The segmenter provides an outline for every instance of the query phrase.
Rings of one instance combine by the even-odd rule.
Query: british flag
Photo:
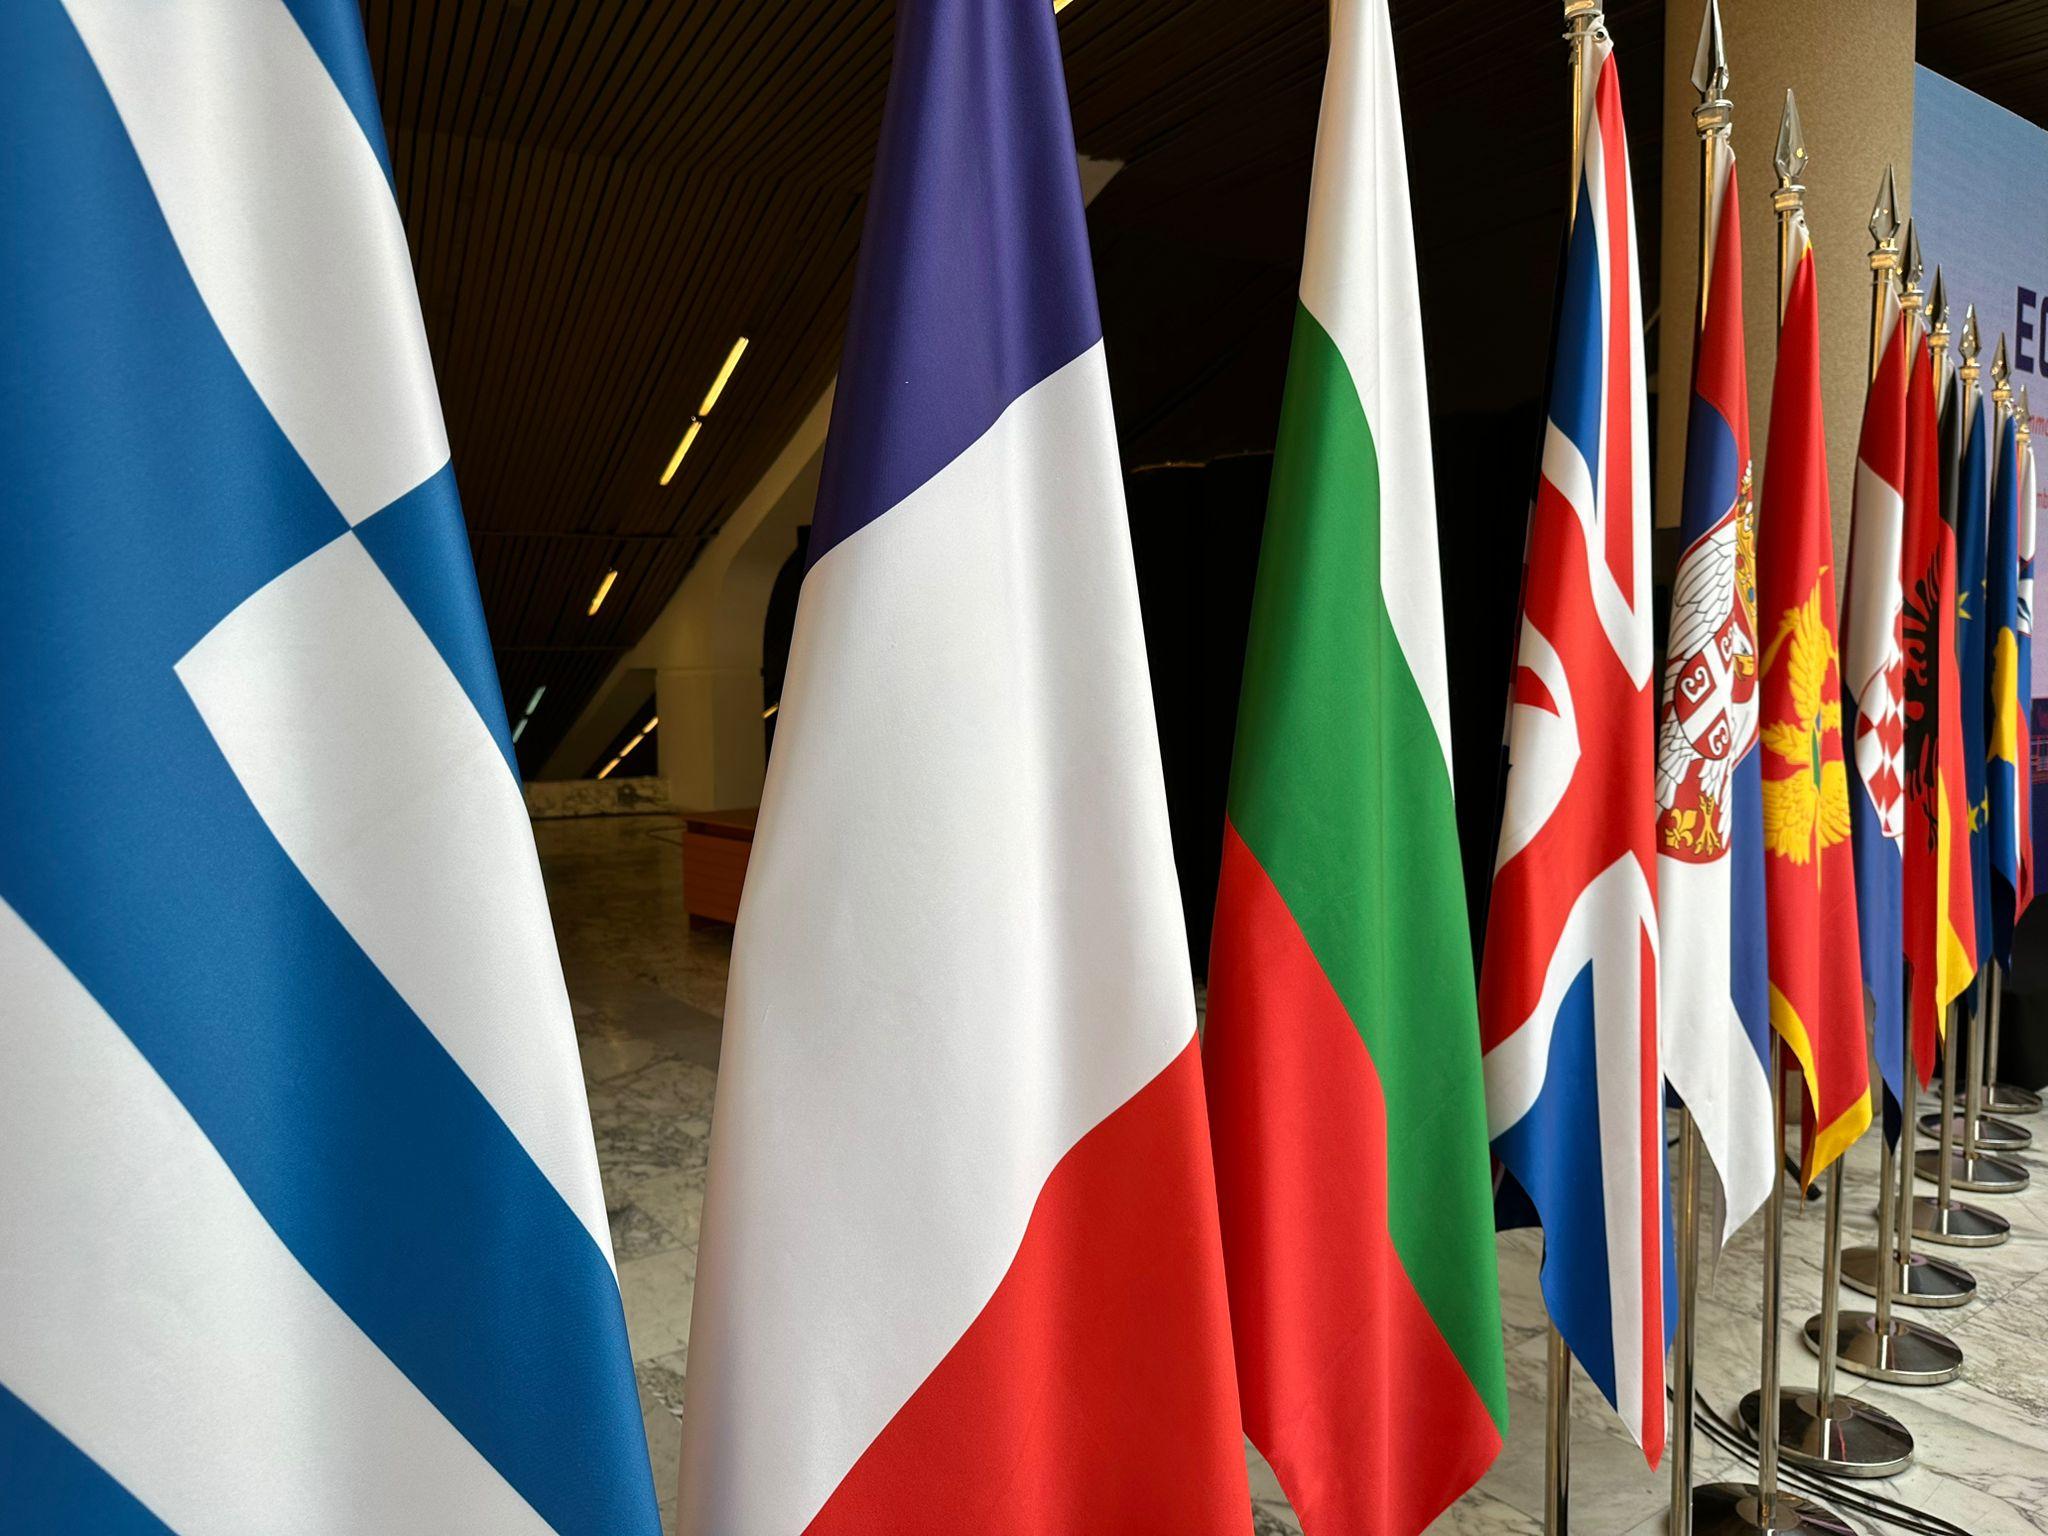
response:
[[[1552,1321],[1655,1465],[1664,1442],[1669,1237],[1658,1038],[1655,737],[1647,430],[1637,253],[1622,108],[1608,36],[1596,34],[1581,126],[1583,154],[1561,291],[1542,472],[1530,521],[1508,733],[1509,764],[1479,994],[1490,1131],[1503,1172],[1502,1219],[1512,1219],[1524,1198],[1547,1234],[1541,1284]]]

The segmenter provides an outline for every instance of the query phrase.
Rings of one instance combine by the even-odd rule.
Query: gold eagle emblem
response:
[[[1839,697],[1827,698],[1829,677],[1836,665],[1835,643],[1822,616],[1820,583],[1818,579],[1806,602],[1785,613],[1763,661],[1766,674],[1782,662],[1787,669],[1794,719],[1765,723],[1760,736],[1777,772],[1766,772],[1762,786],[1763,832],[1766,850],[1804,866],[1820,852],[1849,838],[1851,821],[1846,766],[1840,746],[1841,708]],[[1830,736],[1836,739],[1832,753],[1827,746]]]

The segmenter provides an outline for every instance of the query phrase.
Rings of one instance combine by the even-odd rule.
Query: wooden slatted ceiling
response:
[[[835,370],[884,93],[893,21],[891,0],[363,0],[366,30],[501,680],[514,717],[537,685],[549,692],[519,744],[523,764],[538,765],[616,660],[657,615],[697,553],[786,440]],[[1079,148],[1127,164],[1090,213],[1124,454],[1131,464],[1270,446],[1285,361],[1326,39],[1325,0],[1076,0],[1060,18]],[[1546,0],[1395,0],[1437,409],[1527,400],[1538,392],[1565,172],[1564,59],[1555,7]],[[1655,210],[1662,0],[1616,0],[1607,9],[1624,51],[1639,205]],[[670,487],[658,474],[736,335],[750,350]],[[585,614],[598,580],[614,566],[620,577],[598,616]],[[1645,277],[1657,273],[1654,218],[1642,224]]]
[[[2048,7],[2035,0],[1918,0],[1917,54],[1921,63],[2039,125],[2048,126]]]

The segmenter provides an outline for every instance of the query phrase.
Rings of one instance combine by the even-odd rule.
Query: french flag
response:
[[[785,691],[732,958],[683,1423],[679,1530],[728,1536],[828,1533],[1246,1532],[1249,1506],[1191,982],[1076,159],[1053,9],[1045,3],[905,0]]]

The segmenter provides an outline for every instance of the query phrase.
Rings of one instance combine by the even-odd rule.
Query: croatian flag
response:
[[[1903,1084],[1904,889],[1903,870],[1906,799],[1903,629],[1908,356],[1903,315],[1895,287],[1886,280],[1879,323],[1883,344],[1866,396],[1859,439],[1839,665],[1843,697],[1842,731],[1851,755],[1848,790],[1863,982],[1875,1055],[1893,1107],[1910,1101]],[[1897,1118],[1887,1115],[1887,1136],[1897,1137]]]
[[[1566,254],[1542,473],[1530,521],[1509,725],[1507,780],[1479,996],[1490,1132],[1507,1177],[1502,1215],[1512,1217],[1523,1194],[1546,1232],[1541,1284],[1551,1319],[1655,1465],[1665,1442],[1664,1356],[1672,1324],[1658,1012],[1657,823],[1648,457],[1637,255],[1621,102],[1610,45],[1603,33],[1593,45],[1594,74],[1583,112],[1583,170]]]
[[[1673,585],[1657,775],[1662,1040],[1664,1072],[1691,1114],[1725,1192],[1724,1239],[1764,1204],[1774,1179],[1760,769],[1758,754],[1755,528],[1742,322],[1737,178],[1733,154],[1723,155],[1708,210],[1712,233],[1703,314],[1697,329],[1680,529],[1683,545]]]
[[[704,1536],[1149,1530],[1243,1536],[1249,1505],[1193,997],[1075,155],[1053,10],[1044,3],[908,0],[898,7],[895,61],[775,743],[732,956],[683,1428],[679,1529]]]
[[[0,8],[5,227],[0,246],[9,364],[0,382],[0,689],[9,710],[0,784],[0,1527],[19,1532],[450,1532],[653,1536],[659,1526],[572,1023],[486,635],[355,0],[216,0],[196,5],[27,0]]]

